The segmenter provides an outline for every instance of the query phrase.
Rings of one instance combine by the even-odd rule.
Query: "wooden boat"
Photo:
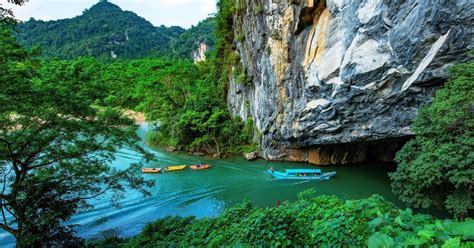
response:
[[[186,165],[177,165],[175,166],[169,166],[165,167],[165,171],[169,171],[167,172],[174,171],[180,171],[185,169],[186,167]]]
[[[336,175],[336,172],[332,172],[324,173],[319,169],[288,169],[284,172],[274,171],[271,167],[267,172],[273,176],[278,179],[299,180],[327,180],[331,178],[332,176]]]
[[[159,173],[161,172],[161,168],[142,168],[142,173]]]
[[[210,168],[211,166],[210,164],[206,164],[204,165],[192,165],[191,164],[190,169],[195,170],[205,170]]]

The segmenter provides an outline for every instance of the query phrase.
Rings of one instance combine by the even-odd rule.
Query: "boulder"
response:
[[[169,152],[174,152],[178,150],[177,148],[173,147],[169,147],[165,150]]]
[[[252,161],[257,159],[258,157],[258,153],[256,152],[252,152],[244,154],[245,159],[249,161]]]

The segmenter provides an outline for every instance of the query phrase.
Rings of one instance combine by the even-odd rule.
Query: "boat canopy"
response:
[[[307,174],[321,173],[321,170],[319,169],[287,169],[286,172],[288,174],[308,173]]]

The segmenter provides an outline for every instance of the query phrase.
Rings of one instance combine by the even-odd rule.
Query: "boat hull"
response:
[[[191,165],[190,168],[192,170],[205,170],[210,168],[212,166],[210,165],[202,165],[198,167],[197,165]]]
[[[336,172],[334,172],[322,173],[321,175],[317,176],[304,176],[288,175],[285,173],[276,171],[268,170],[267,172],[277,179],[288,180],[327,180],[336,175]]]
[[[177,166],[171,166],[165,167],[165,171],[169,172],[174,171],[180,171],[185,169],[186,167],[186,165],[181,165]]]
[[[161,168],[143,168],[142,171],[142,173],[161,173]]]

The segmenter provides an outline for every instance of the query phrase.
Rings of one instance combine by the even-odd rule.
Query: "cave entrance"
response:
[[[381,162],[388,167],[395,167],[396,165],[394,161],[396,153],[402,148],[411,137],[401,137],[399,138],[394,138],[371,142],[364,142],[345,144],[312,147],[307,150],[308,162],[312,164],[323,165],[337,165],[354,164],[375,161]]]

